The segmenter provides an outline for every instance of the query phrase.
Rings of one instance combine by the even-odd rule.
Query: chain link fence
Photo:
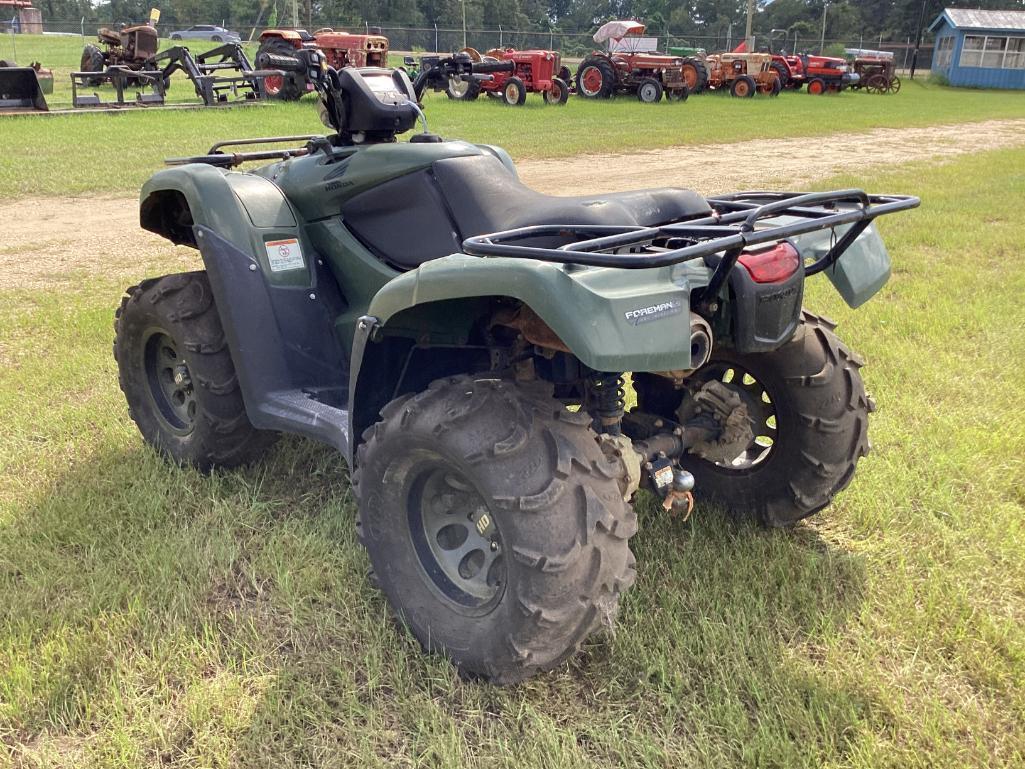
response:
[[[560,51],[565,58],[579,58],[599,47],[592,39],[593,30],[576,32],[490,28],[456,28],[432,25],[406,26],[368,21],[338,22],[327,25],[337,30],[381,34],[388,36],[391,50],[398,52],[450,52],[469,46],[482,51],[497,47],[536,48]],[[820,37],[792,38],[783,45],[788,54],[794,51],[843,56],[844,49],[868,49],[892,52],[898,69],[907,69],[911,63],[914,47],[912,36],[901,40],[887,40],[861,35],[856,37],[826,38],[823,44]],[[711,52],[731,50],[743,40],[742,30],[735,26],[719,28],[714,34],[690,35],[662,34],[658,36],[658,49],[667,53],[673,48],[698,48]],[[58,20],[44,19],[45,33],[94,37],[99,26],[116,27],[114,21]],[[243,40],[256,40],[267,26],[265,18],[251,23],[232,23],[227,20],[205,20],[194,24],[217,24],[228,27],[239,34]],[[920,48],[917,64],[918,70],[929,70],[931,61],[932,45]],[[174,30],[187,28],[194,23],[160,24],[161,37],[165,37]],[[755,50],[769,46],[769,37],[755,34]],[[0,21],[0,31],[9,31],[11,20]],[[277,28],[292,28],[280,24]]]

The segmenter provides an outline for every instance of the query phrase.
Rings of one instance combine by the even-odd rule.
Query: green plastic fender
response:
[[[194,224],[207,226],[257,261],[270,284],[284,286],[310,286],[311,272],[308,259],[313,253],[285,196],[274,183],[258,175],[228,171],[205,164],[196,163],[165,169],[156,173],[143,185],[140,196],[142,226],[150,230],[160,220],[149,208],[147,201],[153,196],[171,191],[181,193],[188,203]],[[298,240],[301,258],[272,262],[270,255],[275,251],[274,243],[286,243]],[[155,197],[153,205],[161,205],[161,198]]]
[[[586,366],[599,371],[658,371],[690,368],[689,322],[690,292],[695,287],[707,285],[709,272],[702,264],[683,264],[661,268],[637,270],[568,266],[525,259],[485,258],[456,254],[429,262],[392,280],[375,295],[367,312],[387,327],[389,319],[404,310],[421,304],[478,296],[506,296],[526,303]]]

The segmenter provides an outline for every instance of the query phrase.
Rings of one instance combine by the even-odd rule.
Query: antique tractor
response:
[[[667,101],[684,101],[691,92],[700,92],[705,86],[707,75],[704,63],[698,57],[678,57],[657,53],[657,39],[642,37],[646,26],[636,21],[612,21],[601,26],[593,36],[595,43],[608,43],[608,51],[594,51],[582,60],[576,74],[576,93],[585,98],[609,98],[618,93],[633,93],[641,102],[657,103],[664,95]]]
[[[353,34],[328,28],[321,28],[311,34],[305,30],[275,29],[265,30],[259,37],[260,46],[256,58],[257,67],[274,68],[261,62],[271,61],[266,56],[292,56],[296,50],[317,50],[322,52],[328,65],[336,69],[341,69],[347,66],[363,67],[370,66],[384,67],[388,64],[389,39],[379,34]],[[289,72],[283,75],[272,75],[264,78],[264,88],[267,96],[284,100],[295,100],[314,90],[314,82],[306,72]]]
[[[850,483],[869,446],[867,429],[874,406],[858,373],[865,362],[836,335],[834,322],[802,309],[806,280],[820,272],[853,308],[875,296],[890,276],[890,257],[872,221],[919,204],[916,198],[846,189],[826,192],[745,192],[708,198],[682,187],[557,197],[527,188],[505,150],[429,134],[419,99],[425,86],[442,91],[453,77],[478,79],[476,65],[456,55],[423,66],[413,83],[402,70],[302,65],[315,79],[330,135],[242,141],[283,147],[246,152],[226,141],[157,173],[141,188],[141,227],[199,252],[202,269],[146,279],[128,289],[115,315],[114,351],[128,412],[147,442],[171,461],[209,470],[260,461],[280,433],[299,434],[334,446],[348,465],[357,513],[352,523],[373,569],[366,582],[382,588],[398,618],[430,652],[446,654],[466,676],[509,684],[563,664],[595,630],[611,625],[638,568],[629,541],[657,512],[638,516],[632,504],[642,488],[666,515],[689,516],[695,499],[783,528],[825,508]],[[395,139],[421,121],[425,129],[406,142]],[[245,162],[274,160],[270,165],[240,171]],[[312,482],[295,466],[295,485]],[[626,377],[637,399],[627,408]]]
[[[450,79],[446,92],[450,99],[473,101],[483,92],[493,98],[502,99],[507,105],[516,106],[524,105],[527,93],[541,93],[545,104],[565,105],[569,95],[570,70],[561,64],[561,58],[558,52],[543,50],[517,50],[510,48],[498,48],[489,50],[483,55],[473,48],[465,48],[460,52],[467,55],[472,62],[490,64],[509,61],[513,67],[507,71],[494,72],[491,80],[466,80],[456,77]]]
[[[80,62],[80,71],[102,73],[112,66],[137,71],[146,69],[149,61],[158,51],[158,34],[154,27],[147,25],[134,25],[113,30],[106,27],[98,29],[97,36],[99,45],[89,44],[84,47]],[[91,86],[99,86],[105,79],[98,75],[94,78],[87,78],[83,84]]]
[[[855,87],[859,81],[859,76],[851,71],[846,61],[842,58],[814,55],[803,53],[796,55],[786,53],[775,34],[782,30],[772,30],[768,50],[763,52],[771,56],[771,66],[779,78],[781,87],[799,91],[805,84],[809,94],[818,95],[829,93],[837,93],[847,87]],[[741,42],[732,53],[746,53],[747,49],[746,42]]]
[[[772,66],[772,58],[769,54],[759,53],[721,53],[710,55],[704,60],[708,71],[707,89],[723,92],[727,91],[735,98],[750,98],[759,93],[776,96],[780,93],[782,86],[778,73]]]
[[[853,73],[859,76],[859,80],[852,87],[856,89],[863,89],[870,93],[879,94],[898,93],[902,83],[895,71],[894,57],[892,52],[860,49],[846,49],[845,53],[850,57],[849,64]]]

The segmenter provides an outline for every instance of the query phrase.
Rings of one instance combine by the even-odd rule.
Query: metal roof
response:
[[[1003,11],[981,10],[958,8],[948,8],[931,24],[930,29],[934,29],[938,23],[945,15],[953,26],[959,29],[972,29],[1025,31],[1025,11]]]

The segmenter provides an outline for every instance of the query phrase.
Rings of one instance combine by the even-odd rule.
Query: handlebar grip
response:
[[[484,62],[472,64],[472,71],[473,75],[480,74],[494,73],[501,72],[511,72],[515,71],[515,62],[511,61],[501,61],[497,62]]]

